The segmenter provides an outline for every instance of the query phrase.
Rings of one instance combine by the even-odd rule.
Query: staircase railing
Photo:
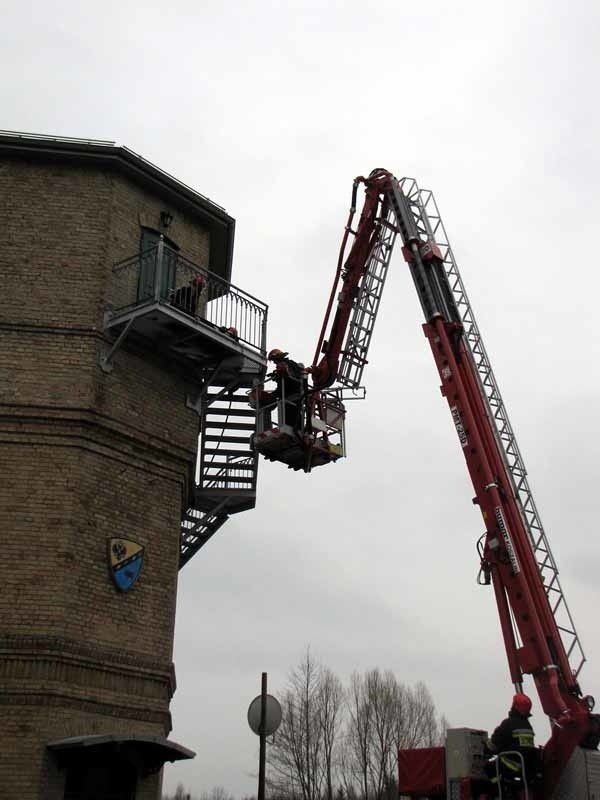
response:
[[[157,303],[169,306],[197,321],[217,328],[250,347],[264,353],[266,346],[267,305],[258,299],[200,265],[194,263],[161,241],[157,245],[114,265],[110,307],[112,316],[131,311],[137,307]]]

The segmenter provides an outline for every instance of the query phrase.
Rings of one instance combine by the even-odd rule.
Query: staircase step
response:
[[[221,483],[228,483],[245,484],[246,486],[254,481],[254,476],[242,477],[237,477],[213,475],[203,475],[200,487],[202,489],[208,489],[212,488],[205,485],[209,483],[217,482]],[[216,488],[223,488],[221,487],[213,487]],[[232,486],[232,490],[235,491],[235,490]]]
[[[220,448],[211,449],[204,447],[202,452],[206,455],[227,455],[251,458],[254,456],[254,452],[250,451]],[[246,440],[246,444],[248,443]]]
[[[228,514],[223,514],[216,517],[214,517],[212,522],[203,533],[193,533],[184,529],[182,532],[182,540],[180,546],[180,559],[179,568],[181,569],[195,554],[216,532],[228,519]]]
[[[254,471],[254,460],[250,463],[236,463],[232,462],[230,463],[204,459],[200,462],[204,470],[219,470],[223,475],[234,471],[238,472],[241,470],[250,471]]]
[[[221,422],[209,420],[204,420],[204,428],[211,428],[234,430],[254,431],[255,426],[253,422],[248,422],[244,423],[238,422]]]
[[[240,394],[228,395],[227,393],[223,394],[213,393],[208,393],[206,396],[206,400],[210,403],[215,401],[224,402],[228,402],[243,403],[248,405],[248,393]]]
[[[213,514],[210,510],[203,512],[200,517],[195,517],[191,516],[191,511],[197,511],[197,508],[188,510],[183,519],[188,523],[190,523],[192,527],[183,527],[183,535],[197,535],[204,528],[212,527],[228,515],[225,513],[219,513]],[[215,504],[213,503],[213,509]]]
[[[204,442],[217,442],[244,444],[248,445],[251,436],[229,436],[225,435],[221,436],[217,435],[205,434],[202,437]]]
[[[212,528],[214,528],[218,520],[214,520],[212,524],[203,525],[203,524],[193,528],[186,528],[182,530],[182,537],[184,540],[184,542],[203,538],[206,533],[210,532]]]
[[[236,416],[240,416],[255,417],[257,412],[253,409],[238,409],[222,408],[209,406],[206,410],[207,417],[216,415],[221,416],[229,415]]]

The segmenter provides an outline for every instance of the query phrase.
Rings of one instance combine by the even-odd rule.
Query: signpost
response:
[[[249,725],[253,732],[258,735],[260,740],[259,753],[258,800],[264,800],[265,796],[266,737],[275,733],[282,721],[282,713],[280,703],[272,696],[267,694],[267,673],[262,672],[261,694],[252,701],[248,709],[247,715]]]

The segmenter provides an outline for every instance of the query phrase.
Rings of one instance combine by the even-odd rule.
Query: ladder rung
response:
[[[373,327],[369,328],[358,324],[355,324],[351,326],[352,331],[353,330],[360,330],[366,333],[372,333]],[[375,317],[374,313],[369,315],[374,318]]]
[[[374,305],[378,305],[381,299],[381,294],[377,288],[378,287],[364,287],[360,297],[361,302],[357,303],[364,312],[368,312],[371,316],[375,316],[376,312],[372,312],[368,309]]]
[[[364,366],[368,361],[364,358],[354,353],[349,353],[344,355],[342,363],[346,366]],[[366,353],[366,349],[364,352]]]
[[[387,264],[387,259],[383,258],[381,258],[378,256],[373,255],[370,260],[372,262],[376,262],[380,264],[385,265]]]
[[[378,222],[384,227],[388,229],[396,234],[400,233],[400,229],[395,225],[390,222],[384,217],[379,217]]]

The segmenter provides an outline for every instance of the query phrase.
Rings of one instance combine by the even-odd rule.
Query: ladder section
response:
[[[441,250],[445,270],[454,300],[459,311],[464,329],[465,341],[477,370],[482,395],[486,400],[489,413],[494,422],[496,437],[511,480],[514,492],[536,559],[547,597],[557,626],[561,634],[573,673],[577,678],[586,659],[559,581],[559,572],[540,518],[527,478],[527,472],[492,368],[432,192],[428,190],[421,190],[413,179],[405,178],[399,182],[402,190],[409,201],[419,235],[423,241],[434,241]]]
[[[337,380],[343,387],[355,390],[360,387],[364,368],[367,363],[367,356],[386,278],[397,231],[396,225],[392,223],[393,213],[387,205],[383,215],[378,221],[378,229],[354,305],[346,339],[342,353]]]

